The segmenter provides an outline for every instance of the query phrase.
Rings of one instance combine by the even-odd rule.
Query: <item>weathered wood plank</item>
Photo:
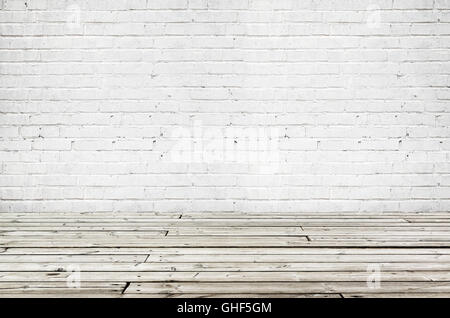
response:
[[[0,248],[0,255],[10,254],[19,255],[47,254],[50,255],[91,254],[117,255],[124,254],[148,254],[157,255],[161,254],[184,255],[209,255],[214,254],[225,255],[229,254],[234,255],[283,255],[287,254],[310,255],[408,255],[424,255],[425,260],[427,255],[446,255],[450,254],[450,248],[377,248],[379,247],[365,248],[356,247],[354,248],[342,248],[338,247],[334,248],[300,247],[266,247],[262,248],[254,247],[225,247],[227,248],[215,247],[202,248],[194,247],[163,247],[159,248],[133,247],[122,248],[118,247],[99,247],[85,248],[81,247],[63,248],[18,248],[11,247],[7,248]]]
[[[65,263],[101,263],[99,262],[112,263],[120,262],[129,263],[139,263],[143,262],[147,259],[147,255],[144,254],[140,255],[0,255],[0,263],[60,263],[64,262]]]
[[[59,289],[42,289],[29,291],[25,289],[18,292],[8,293],[4,293],[0,294],[2,298],[53,298],[119,298],[126,298],[116,289],[83,289],[77,290],[69,289],[71,290]],[[155,296],[143,295],[136,295],[139,297],[126,297],[129,298],[166,298],[162,296],[159,297]]]
[[[30,230],[25,231],[21,230],[10,231],[0,230],[0,235],[7,237],[20,236],[29,236],[38,235],[42,236],[49,235],[56,235],[64,237],[78,235],[76,236],[97,235],[125,236],[150,235],[178,235],[193,235],[197,236],[204,235],[225,235],[250,236],[271,236],[275,235],[280,236],[299,235],[303,235],[302,231],[300,227],[250,227],[228,228],[189,228],[185,231],[179,228],[159,228],[143,229],[137,226],[136,228],[128,231],[120,230],[114,230],[110,229],[106,230],[91,230],[87,231],[73,230],[68,230],[67,228],[63,231],[56,230],[46,231],[42,229]]]
[[[198,246],[206,247],[223,246],[294,246],[302,242],[307,242],[306,238],[302,236],[277,236],[276,239],[267,236],[221,237],[207,237],[203,236],[197,237],[192,236],[186,237],[181,236],[173,237],[160,237],[151,236],[144,239],[139,237],[126,237],[124,236],[118,237],[107,236],[100,240],[98,237],[96,240],[86,238],[62,239],[57,240],[53,237],[43,237],[15,239],[0,237],[0,247],[92,247],[99,246],[103,247],[108,246],[112,247],[141,246],[153,247]]]
[[[208,294],[205,293],[201,294],[182,294],[178,293],[174,294],[139,294],[135,293],[133,294],[124,294],[120,296],[123,298],[140,298],[144,297],[157,298],[233,298],[231,299],[238,298],[342,298],[341,294],[335,293],[309,294],[305,293],[287,294],[227,294],[212,293]]]
[[[0,285],[0,297],[4,297],[4,295],[27,294],[59,294],[59,297],[63,297],[65,293],[82,295],[87,294],[98,294],[96,295],[113,294],[120,295],[125,288],[126,283],[95,282],[84,282],[79,288],[72,287],[66,282],[2,282]]]
[[[4,222],[0,218],[0,231],[4,228],[18,227],[22,230],[34,230],[42,227],[46,227],[55,229],[68,227],[81,229],[85,228],[100,227],[107,229],[112,228],[124,228],[128,229],[145,228],[163,229],[172,228],[194,227],[198,228],[207,227],[265,227],[299,227],[306,228],[310,227],[333,228],[343,227],[344,228],[371,228],[375,227],[388,228],[403,228],[407,230],[415,228],[427,227],[435,229],[439,229],[450,230],[450,223],[437,223],[430,222],[412,223],[392,222],[388,223],[384,222],[374,222],[370,223],[358,222],[303,222],[291,221],[269,222],[269,220],[258,220],[243,222],[242,223],[236,220],[231,221],[215,222],[212,221],[204,222],[190,220],[189,222],[178,222],[174,221],[160,222],[140,221],[130,222],[123,221],[119,222],[103,222],[96,220],[93,222]]]
[[[393,236],[439,236],[450,237],[450,231],[446,231],[445,228],[438,231],[431,230],[425,231],[426,230],[419,231],[411,229],[395,230],[390,229],[376,230],[365,228],[355,228],[351,230],[340,229],[323,231],[319,231],[311,230],[300,227],[181,227],[177,228],[166,228],[168,231],[168,236],[191,235],[197,236],[202,235],[208,235],[212,236],[219,235],[253,235],[257,234],[276,235],[286,235],[290,234],[323,236],[327,235],[340,236],[375,236],[380,235],[388,237]]]
[[[252,293],[259,294],[287,293],[291,294],[296,293],[391,293],[424,292],[438,293],[443,292],[450,293],[450,282],[382,282],[378,288],[372,288],[365,282],[280,282],[276,284],[265,282],[256,282],[210,283],[197,282],[193,283],[187,282],[167,283],[131,283],[125,293],[195,293],[227,293],[231,294],[236,293]]]
[[[275,226],[253,227],[189,227],[167,226],[150,227],[137,225],[128,225],[124,224],[119,226],[67,226],[62,227],[54,226],[25,227],[19,226],[5,226],[0,228],[0,234],[11,232],[19,232],[25,235],[29,232],[54,232],[58,233],[105,232],[133,232],[137,233],[144,232],[164,232],[169,231],[171,236],[175,234],[182,235],[191,235],[194,233],[205,235],[223,233],[238,233],[247,234],[252,233],[263,234],[268,232],[277,233],[282,233],[278,235],[287,235],[291,233],[298,233],[310,235],[331,234],[345,234],[362,233],[375,234],[410,235],[449,233],[450,227],[437,226],[417,227],[414,226],[390,227],[377,226],[373,227],[368,226],[362,227],[319,227],[299,226],[279,227]]]
[[[337,219],[348,218],[352,219],[359,218],[432,218],[450,218],[450,212],[370,212],[296,212],[278,212],[274,213],[256,212],[207,212],[209,213],[201,212],[182,212],[182,218],[203,218],[206,216],[209,218],[228,218],[232,217],[253,218],[313,218],[321,217],[319,218],[339,218]]]
[[[405,293],[360,293],[356,294],[344,293],[340,295],[345,298],[450,298],[450,293],[445,292],[441,293],[430,293],[412,292],[409,292]]]
[[[450,263],[450,255],[429,255],[425,257],[421,255],[320,255],[316,254],[312,255],[279,254],[263,255],[228,254],[224,255],[215,254],[199,254],[193,255],[179,254],[119,255],[19,255],[14,255],[6,254],[0,256],[0,263],[46,263],[65,262],[74,263],[78,262],[89,263],[101,263],[99,262],[112,263],[117,262],[130,263],[134,262],[139,263],[143,262],[152,263],[198,263],[202,262],[215,263],[247,263],[251,262],[260,263],[281,263],[279,262],[293,263],[297,262],[302,263],[312,262],[313,263],[329,262],[358,263],[374,263],[379,262],[394,263],[410,263],[414,262],[419,263]]]
[[[78,213],[0,213],[0,295],[7,297],[13,297],[45,295],[49,297],[92,295],[104,297],[215,297],[219,295],[226,297],[284,295],[290,297],[341,297],[341,293],[349,297],[365,297],[369,295],[444,295],[450,294],[450,212],[416,213],[352,213],[348,212],[326,213],[264,213],[216,212],[207,214],[198,212],[168,213],[143,212],[135,213],[96,212]],[[370,273],[367,265],[376,265],[380,267],[381,288],[368,290],[366,281]],[[82,289],[72,290],[65,285],[74,265],[81,270]],[[125,294],[121,295],[126,282],[132,282]]]
[[[21,212],[0,212],[0,217],[23,218],[33,218],[58,217],[71,218],[78,217],[87,218],[94,217],[107,219],[113,217],[126,218],[124,217],[141,218],[155,217],[162,218],[190,218],[198,219],[207,218],[266,218],[270,219],[275,218],[313,218],[317,217],[324,218],[348,218],[352,219],[359,218],[429,218],[450,218],[450,214],[448,211],[436,212],[368,212],[370,211],[362,212],[274,212],[235,212],[231,211],[227,212],[157,212],[153,211],[143,212],[95,212],[91,211],[81,212]]]
[[[377,240],[373,239],[367,240],[356,239],[338,240],[321,240],[309,241],[304,237],[296,237],[290,236],[294,239],[289,239],[277,237],[257,238],[249,237],[253,239],[247,242],[243,237],[229,239],[226,237],[215,237],[207,237],[195,240],[177,239],[158,240],[148,239],[143,240],[135,239],[113,239],[100,241],[84,240],[80,239],[76,240],[60,240],[56,241],[40,240],[0,240],[0,248],[5,247],[56,248],[65,248],[84,247],[88,248],[103,247],[120,247],[124,248],[143,247],[149,248],[166,247],[253,247],[284,247],[288,246],[295,247],[338,247],[342,248],[347,247],[388,247],[392,248],[427,247],[432,248],[449,247],[450,241],[423,240],[397,241],[386,239],[381,239]]]
[[[82,272],[129,271],[135,272],[186,271],[216,272],[259,271],[263,272],[308,271],[342,271],[347,272],[352,271],[365,272],[372,263],[356,262],[358,263],[330,262],[324,262],[318,263],[308,262],[302,263],[298,262],[292,263],[283,262],[263,263],[248,262],[230,263],[223,262],[171,263],[125,263],[121,262],[111,263],[104,263],[80,263],[76,264]],[[380,262],[374,264],[380,266],[381,271],[450,271],[450,264],[445,262],[441,263],[421,263]],[[36,271],[59,272],[68,270],[70,263],[0,263],[0,272],[11,272],[12,267],[16,272],[25,271],[25,272]]]
[[[434,226],[419,227],[413,226],[405,226],[393,227],[378,226],[348,227],[342,226],[338,227],[330,226],[326,227],[306,226],[301,226],[303,233],[313,234],[336,233],[342,233],[346,234],[359,233],[363,232],[366,233],[389,233],[401,235],[403,234],[428,232],[433,233],[439,232],[450,233],[450,227],[438,226],[434,227]]]
[[[19,237],[29,239],[50,239],[48,240],[63,238],[67,240],[70,239],[88,239],[105,238],[109,237],[116,238],[124,237],[129,238],[143,238],[161,236],[166,236],[168,231],[147,231],[143,232],[125,231],[104,231],[88,232],[84,231],[80,232],[73,231],[75,232],[43,231],[24,231],[2,232],[0,230],[0,235],[4,238],[14,238]]]
[[[159,224],[163,223],[176,224],[218,224],[215,226],[224,226],[228,224],[246,225],[255,222],[268,225],[273,224],[286,224],[322,222],[343,223],[362,223],[366,224],[375,223],[411,223],[403,218],[372,218],[368,217],[362,218],[319,218],[315,217],[303,218],[260,218],[211,218],[205,217],[197,219],[180,218],[182,219],[147,217],[148,218],[117,217],[112,219],[102,218],[85,218],[81,217],[77,218],[46,218],[42,217],[28,218],[13,218],[1,217],[2,223],[89,223],[101,222],[106,224],[111,223],[150,223]],[[446,223],[450,226],[450,219],[440,219],[439,222],[435,222],[435,219],[417,219],[416,222],[431,223]]]
[[[228,263],[253,262],[263,263],[278,262],[284,262],[288,263],[299,262],[303,263],[308,262],[318,263],[323,262],[344,262],[351,263],[360,262],[365,263],[388,262],[393,262],[410,263],[414,262],[435,263],[439,262],[450,263],[450,255],[430,255],[426,257],[422,255],[316,255],[284,255],[280,254],[266,255],[169,255],[158,255],[150,254],[146,260],[147,263],[156,262],[168,263],[185,262],[205,262]]]
[[[264,272],[203,272],[201,270],[192,272],[172,272],[168,271],[162,272],[81,272],[80,276],[82,284],[85,282],[160,282],[171,281],[194,282],[242,282],[246,281],[251,282],[293,282],[297,281],[310,282],[322,282],[326,281],[339,282],[344,282],[348,281],[357,282],[366,282],[371,273],[365,272]],[[412,271],[408,272],[399,271],[395,272],[381,272],[380,277],[382,282],[393,281],[397,282],[420,281],[424,282],[429,281],[450,281],[450,274],[444,271]],[[67,272],[0,272],[0,282],[38,282],[67,281],[73,273]]]

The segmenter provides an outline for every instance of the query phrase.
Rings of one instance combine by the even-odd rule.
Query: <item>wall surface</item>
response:
[[[78,0],[2,0],[0,17],[0,211],[34,212],[43,211],[259,211],[263,212],[390,211],[450,211],[450,205],[450,52],[450,0]]]

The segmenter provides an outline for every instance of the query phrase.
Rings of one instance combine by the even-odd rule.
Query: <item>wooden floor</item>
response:
[[[307,213],[250,214],[234,213],[172,213],[0,213],[0,297],[40,296],[55,297],[325,297],[450,297],[450,213],[434,213]],[[377,269],[381,279],[377,285]]]

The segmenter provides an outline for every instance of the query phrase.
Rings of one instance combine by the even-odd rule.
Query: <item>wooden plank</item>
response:
[[[450,221],[448,218],[430,218],[425,220],[427,221],[425,222],[430,223],[437,223],[441,224],[446,223],[447,225]],[[410,223],[418,223],[423,222],[423,219],[409,218],[405,218],[406,221]]]
[[[428,226],[424,227],[408,226],[390,227],[378,226],[350,227],[341,226],[339,227],[330,226],[326,227],[306,226],[302,225],[303,233],[307,233],[311,235],[315,234],[334,233],[344,233],[348,234],[365,232],[368,233],[391,233],[401,235],[404,233],[430,232],[434,233],[439,232],[450,233],[450,227],[436,226]]]
[[[65,293],[82,295],[85,294],[98,294],[102,295],[107,294],[121,294],[125,287],[126,283],[95,282],[83,282],[78,289],[78,287],[70,287],[67,282],[2,282],[0,285],[0,296],[20,294],[59,294],[61,298]]]
[[[163,232],[170,231],[172,236],[175,232],[179,235],[191,235],[194,233],[203,234],[225,233],[237,231],[243,234],[249,234],[245,230],[260,234],[265,231],[272,231],[281,235],[295,232],[310,235],[316,235],[332,233],[340,234],[367,233],[379,234],[383,233],[397,235],[407,234],[411,235],[425,233],[450,233],[450,227],[436,226],[419,227],[411,226],[406,227],[404,226],[398,227],[390,226],[386,227],[382,226],[348,227],[321,227],[297,226],[282,227],[272,226],[250,227],[195,227],[163,226],[152,227],[125,224],[117,226],[67,226],[62,227],[54,226],[5,226],[0,228],[0,234],[11,232],[19,232],[23,233],[30,232],[56,232],[60,233],[75,232],[103,232],[107,231],[114,232]]]
[[[348,212],[326,213],[268,213],[214,212],[158,213],[146,212],[132,213],[98,212],[78,213],[50,212],[46,213],[0,213],[0,292],[2,296],[42,295],[78,297],[82,295],[99,295],[103,297],[190,297],[196,295],[206,297],[221,295],[236,297],[247,295],[262,297],[269,295],[288,295],[292,297],[340,297],[341,293],[350,297],[364,297],[368,295],[431,295],[450,294],[450,212],[414,213],[354,213]],[[368,265],[380,265],[381,289],[367,289]],[[81,270],[82,289],[74,291],[65,285],[74,265]],[[126,282],[131,282],[126,295],[121,295]]]
[[[314,263],[327,262],[344,262],[351,263],[360,262],[364,263],[393,262],[410,263],[414,262],[435,263],[439,262],[450,263],[450,255],[430,255],[426,257],[422,255],[316,255],[285,255],[281,254],[263,255],[175,255],[160,255],[150,254],[145,261],[149,263],[154,262],[170,263],[185,262],[204,262],[229,263],[252,262],[262,263],[273,262],[284,262],[289,263],[298,262],[303,263],[310,262]]]
[[[410,229],[404,229],[400,231],[388,229],[380,230],[376,230],[364,228],[355,228],[351,230],[342,230],[342,229],[318,231],[311,230],[300,227],[180,227],[176,228],[166,228],[169,236],[190,235],[198,236],[199,235],[208,235],[212,236],[219,235],[253,235],[257,234],[276,235],[286,235],[290,234],[303,235],[312,235],[321,236],[330,235],[339,236],[363,235],[374,236],[381,235],[389,237],[390,236],[441,236],[450,237],[450,232],[443,229],[439,231],[418,231]]]
[[[205,294],[207,293],[199,294],[182,294],[178,293],[168,294],[125,294],[121,295],[121,298],[140,298],[144,297],[155,298],[233,298],[231,299],[238,298],[342,298],[341,294],[335,293],[309,294],[305,293],[287,294],[237,294],[225,294],[213,293]]]
[[[341,236],[338,237],[334,236],[324,236],[320,237],[316,236],[307,236],[310,244],[308,245],[317,247],[322,246],[340,246],[344,247],[349,246],[362,247],[366,247],[370,246],[375,247],[425,247],[440,247],[444,248],[449,246],[449,240],[445,237],[393,237],[389,237],[375,236],[371,237],[367,236],[366,237],[362,236],[347,237]]]
[[[56,229],[67,227],[84,228],[101,227],[106,229],[119,227],[129,229],[133,229],[145,227],[150,228],[164,229],[169,228],[196,227],[287,227],[300,227],[305,228],[312,227],[333,228],[337,227],[370,228],[376,227],[389,228],[397,228],[402,227],[408,230],[414,227],[431,227],[435,229],[439,228],[450,229],[450,224],[446,223],[420,222],[422,223],[380,222],[367,223],[361,222],[306,222],[286,221],[272,222],[261,220],[247,221],[242,223],[236,220],[231,221],[215,222],[210,221],[206,222],[195,221],[183,222],[151,222],[147,221],[143,222],[101,222],[102,221],[89,222],[5,222],[0,219],[0,231],[3,228],[18,227],[22,230],[45,227]]]
[[[59,289],[48,289],[34,290],[29,293],[26,289],[20,291],[20,293],[15,292],[13,293],[9,293],[1,294],[1,298],[53,298],[118,298],[126,298],[116,289],[83,289],[77,290],[69,289],[71,290]],[[130,298],[164,298],[166,297],[142,296],[138,295],[138,297],[127,297]]]
[[[63,238],[67,240],[70,239],[90,239],[110,237],[115,238],[125,237],[128,238],[143,238],[159,236],[165,236],[168,232],[164,230],[159,231],[147,231],[143,232],[127,231],[94,231],[96,232],[77,231],[71,232],[67,231],[63,232],[57,231],[10,231],[0,232],[0,234],[4,239],[18,237],[38,239],[47,239],[51,240],[56,239]]]
[[[108,246],[112,247],[141,246],[151,247],[200,246],[206,247],[229,246],[294,246],[302,242],[307,242],[307,238],[300,236],[277,236],[276,239],[264,236],[224,237],[209,237],[201,236],[197,237],[193,236],[185,237],[181,236],[173,237],[161,237],[149,236],[144,239],[139,237],[113,237],[109,236],[101,240],[84,239],[82,238],[69,240],[65,239],[54,240],[52,237],[43,237],[15,239],[0,237],[0,247],[92,247],[99,246],[103,247]]]
[[[279,282],[275,284],[268,282],[241,282],[225,283],[221,282],[215,283],[210,282],[206,283],[202,282],[182,282],[170,283],[167,282],[163,283],[131,283],[124,293],[148,293],[152,294],[161,293],[224,293],[231,294],[235,293],[239,294],[246,293],[263,294],[286,293],[290,294],[297,293],[404,293],[411,292],[450,293],[450,282],[382,282],[379,287],[375,288],[369,287],[366,282]]]
[[[444,293],[427,293],[413,292],[410,292],[406,293],[361,293],[355,294],[345,293],[341,294],[343,298],[450,298],[450,293],[442,292]]]
[[[370,274],[367,272],[295,272],[205,272],[199,271],[195,272],[125,272],[118,271],[114,272],[80,272],[81,282],[153,282],[175,281],[192,282],[257,282],[261,281],[274,282],[292,282],[296,281],[311,282],[321,282],[326,281],[339,282],[366,282]],[[441,281],[450,281],[450,274],[444,271],[417,271],[405,272],[401,271],[393,272],[383,272],[379,276],[383,282],[432,281],[436,282]],[[0,289],[2,282],[42,282],[65,281],[73,274],[69,272],[0,272]]]
[[[316,240],[334,240],[334,239],[343,241],[348,240],[374,240],[389,241],[393,242],[398,241],[402,242],[417,241],[450,241],[450,234],[432,235],[427,235],[423,234],[419,235],[391,235],[393,236],[383,235],[355,234],[353,235],[349,234],[345,234],[339,235],[332,234],[328,235],[307,235],[311,241]]]
[[[80,293],[71,292],[71,290],[64,290],[64,294],[57,291],[42,293],[37,292],[29,293],[25,291],[19,294],[18,293],[10,294],[2,294],[1,298],[62,298],[60,297],[69,298],[77,298],[81,297],[86,298],[263,298],[280,298],[284,297],[295,298],[342,298],[341,294],[272,294],[263,294],[265,295],[257,294],[121,294],[116,292],[106,293],[96,292],[98,293],[89,293],[85,290],[78,292]]]
[[[299,263],[301,262],[289,263],[285,262],[261,263],[248,262],[230,263],[223,262],[219,263],[215,262],[181,263],[125,263],[121,262],[113,263],[103,263],[80,263],[76,264],[82,272],[128,271],[137,272],[184,271],[219,272],[256,271],[265,272],[306,271],[311,272],[322,271],[326,272],[333,271],[347,272],[352,271],[365,272],[372,263],[355,262],[357,263],[329,262],[315,263],[311,262]],[[416,263],[407,262],[403,263],[399,262],[380,262],[374,264],[380,267],[381,271],[450,271],[450,264],[445,262],[441,263],[426,263],[422,262]],[[68,270],[68,263],[0,263],[0,272],[11,272],[12,269],[17,272],[44,271],[51,272]]]
[[[147,259],[147,255],[0,255],[0,263],[68,263],[101,263],[99,262],[112,263],[120,262],[127,263],[139,263],[143,262]]]
[[[166,240],[158,240],[148,239],[142,240],[113,239],[100,241],[84,240],[80,239],[76,240],[60,240],[56,241],[42,240],[0,240],[0,247],[18,247],[41,248],[66,248],[83,247],[87,248],[104,247],[119,247],[123,248],[144,247],[148,248],[167,247],[267,247],[267,248],[288,246],[295,247],[338,247],[342,248],[347,247],[384,247],[397,248],[424,247],[435,248],[448,247],[450,242],[446,241],[426,240],[397,241],[389,240],[347,240],[321,240],[309,241],[303,237],[292,237],[292,239],[276,237],[257,238],[253,237],[247,237],[252,239],[248,241],[243,240],[246,237],[204,237],[204,239],[189,240],[183,239],[170,239],[168,236]]]
[[[102,235],[107,234],[112,236],[135,235],[194,235],[198,236],[203,235],[226,235],[249,236],[271,236],[275,235],[280,236],[299,235],[303,235],[302,231],[300,227],[250,227],[220,228],[187,228],[187,230],[183,230],[179,228],[157,228],[145,229],[138,227],[129,231],[106,229],[108,230],[81,230],[68,230],[67,227],[64,231],[56,230],[46,231],[41,228],[33,230],[22,231],[24,230],[7,231],[3,229],[0,231],[0,235],[7,237],[20,236],[29,236],[38,235],[43,236],[48,235],[69,236]]]
[[[343,218],[374,217],[410,218],[423,218],[450,217],[450,213],[448,211],[436,212],[365,212],[236,212],[232,211],[228,212],[192,212],[186,211],[181,213],[183,218],[202,218],[206,216],[210,218],[241,217],[249,217],[254,218],[265,217],[269,218],[278,217],[289,217],[296,218],[298,217],[302,218],[307,217],[320,217]],[[146,212],[138,213],[137,214],[145,215]]]
[[[145,218],[168,219],[179,219],[182,215],[182,213],[164,212],[141,212],[137,213],[133,212],[68,212],[34,212],[20,213],[4,212],[0,212],[0,218],[23,219],[41,219],[39,218],[48,219],[60,218],[69,219],[80,218],[85,219],[94,218],[101,219],[122,218],[120,219],[129,218]]]
[[[209,254],[232,255],[283,255],[287,254],[310,255],[408,255],[450,255],[450,248],[371,248],[362,248],[358,247],[352,248],[342,248],[338,247],[334,248],[299,247],[266,247],[262,248],[254,247],[206,247],[201,248],[195,247],[163,247],[159,248],[133,247],[122,248],[118,247],[101,247],[85,248],[81,247],[63,248],[19,248],[10,247],[8,248],[0,248],[0,254],[26,255],[43,254],[51,255],[90,254],[112,255],[129,254],[150,254],[154,255],[158,254],[187,255],[211,255]]]
[[[372,234],[368,233],[338,234],[330,233],[319,235],[312,235],[307,232],[296,231],[282,234],[278,231],[268,231],[264,235],[264,231],[260,231],[245,233],[245,231],[236,231],[231,230],[226,232],[208,234],[204,233],[197,233],[193,232],[187,235],[174,233],[170,236],[170,231],[152,232],[114,232],[110,231],[96,232],[60,232],[56,233],[48,232],[9,232],[1,236],[0,240],[0,244],[8,240],[12,241],[16,240],[25,242],[33,240],[34,242],[45,241],[82,241],[98,241],[109,240],[113,241],[122,240],[129,242],[139,240],[153,242],[164,240],[165,241],[190,241],[188,237],[192,237],[194,241],[202,241],[209,239],[223,238],[228,241],[235,237],[248,238],[255,238],[261,241],[265,238],[269,241],[274,238],[286,239],[287,237],[291,237],[293,241],[303,241],[307,237],[307,241],[337,240],[343,242],[356,240],[370,242],[370,241],[409,242],[448,242],[450,246],[450,233],[442,232],[429,234],[425,233],[403,234],[395,234],[389,235],[385,233]]]
[[[421,218],[450,218],[450,214],[448,211],[438,212],[345,212],[254,212],[169,212],[157,212],[153,211],[143,212],[95,212],[91,211],[81,212],[44,212],[24,212],[20,213],[14,212],[0,212],[0,217],[21,218],[53,218],[57,217],[68,218],[79,218],[77,217],[88,218],[93,217],[107,219],[113,217],[125,218],[129,217],[134,218],[147,218],[151,217],[164,218],[190,218],[194,219],[213,218],[252,218],[257,219],[262,218],[266,218],[270,219],[275,218],[338,218],[336,219],[348,218],[352,219],[359,218],[412,218],[416,219]]]
[[[203,224],[218,226],[252,226],[253,222],[264,225],[271,226],[275,225],[282,226],[305,223],[321,223],[350,224],[355,223],[360,224],[362,223],[367,225],[372,223],[383,224],[406,224],[411,222],[401,218],[316,218],[312,217],[308,218],[269,218],[265,219],[251,218],[209,218],[205,217],[200,219],[189,219],[183,218],[179,219],[149,218],[144,218],[118,217],[110,219],[100,218],[18,218],[13,218],[1,217],[1,224],[8,224],[12,223],[17,224],[30,224],[37,223],[39,224],[65,223],[63,224],[74,223],[86,224],[93,223],[114,224],[121,223],[131,224],[136,223],[144,224],[146,223],[153,224],[190,225],[200,226]],[[416,223],[445,223],[450,227],[450,220],[441,219],[440,222],[435,222],[435,219],[418,219]]]

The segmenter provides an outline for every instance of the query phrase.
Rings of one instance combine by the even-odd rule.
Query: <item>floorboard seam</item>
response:
[[[122,291],[121,290],[121,294],[124,294],[128,287],[130,286],[131,282],[126,282],[126,283]]]

